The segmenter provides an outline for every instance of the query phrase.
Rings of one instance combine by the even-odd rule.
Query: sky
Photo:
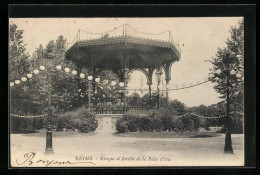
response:
[[[35,50],[41,44],[45,47],[49,41],[56,40],[59,35],[63,35],[69,43],[73,41],[79,29],[81,29],[80,35],[80,39],[100,38],[101,34],[89,34],[84,32],[100,33],[112,30],[123,24],[127,24],[139,31],[144,33],[151,34],[167,32],[159,35],[147,35],[138,33],[130,28],[125,29],[128,35],[168,41],[170,30],[174,42],[180,46],[181,52],[181,60],[173,64],[171,70],[171,80],[168,88],[173,88],[191,85],[199,81],[204,81],[208,77],[209,70],[212,66],[209,62],[204,61],[214,57],[218,48],[226,47],[225,43],[230,36],[229,30],[231,26],[235,26],[242,17],[211,17],[209,18],[201,17],[195,18],[10,18],[8,22],[17,24],[18,29],[24,30],[23,38],[26,45],[27,52],[31,55]],[[174,91],[169,91],[169,97],[171,100],[176,99],[184,103],[189,107],[202,105],[209,105],[214,104],[220,101],[219,96],[213,88],[214,84],[209,82],[196,87]],[[128,85],[129,88],[148,88],[146,77],[141,73],[136,71],[131,74],[132,78]],[[110,33],[111,36],[122,35],[122,27]],[[154,75],[152,88],[156,89],[156,79]],[[164,73],[161,78],[165,78]]]

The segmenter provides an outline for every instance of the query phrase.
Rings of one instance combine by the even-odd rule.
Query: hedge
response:
[[[98,121],[95,119],[94,115],[90,113],[84,108],[79,108],[78,110],[71,112],[66,113],[58,117],[56,128],[57,131],[70,130],[77,130],[80,132],[89,133],[87,132],[95,131],[98,125]]]
[[[146,116],[126,114],[121,118],[117,120],[116,125],[116,130],[121,133],[128,132],[134,132],[138,131],[143,132],[152,132],[167,131],[182,132],[187,131],[191,132],[194,131],[198,131],[199,128],[201,124],[200,123],[200,119],[197,117],[192,115],[188,115],[181,117],[177,118],[177,116],[162,110],[160,111],[155,111],[154,113],[146,115]]]

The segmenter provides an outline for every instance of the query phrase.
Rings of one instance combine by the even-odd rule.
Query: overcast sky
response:
[[[72,42],[78,30],[81,29],[90,32],[102,33],[110,30],[123,24],[127,24],[136,29],[145,33],[160,33],[166,31],[171,31],[175,43],[179,43],[181,50],[181,60],[173,64],[171,71],[172,80],[170,82],[170,88],[175,88],[176,83],[181,88],[184,84],[189,85],[194,84],[198,81],[202,81],[207,77],[211,64],[208,62],[204,62],[204,60],[212,58],[216,53],[218,47],[224,47],[227,39],[230,35],[229,30],[231,26],[237,25],[238,21],[243,18],[237,17],[224,17],[219,18],[213,17],[215,18],[58,18],[24,18],[10,19],[10,23],[14,23],[18,25],[18,29],[24,30],[24,40],[27,45],[26,48],[30,55],[32,54],[37,47],[41,44],[44,46],[51,40],[56,40],[59,35],[63,35],[69,42]],[[220,101],[219,96],[215,91],[212,83],[207,83],[199,86],[187,89],[169,92],[169,99],[177,99],[189,106],[197,106],[201,104],[207,105],[214,104]],[[142,88],[148,88],[145,76],[135,71],[132,75],[132,79],[128,87],[141,88],[141,79],[143,80]],[[160,35],[148,35],[138,34],[128,27],[127,32],[128,35],[134,35],[148,38],[159,39],[168,41],[169,37],[168,32]],[[100,35],[87,34],[81,31],[81,39],[98,38]],[[122,27],[109,34],[112,35],[122,35]],[[154,84],[153,88],[155,88],[155,75],[154,78]]]

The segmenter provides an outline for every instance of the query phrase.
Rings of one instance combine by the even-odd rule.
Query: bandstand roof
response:
[[[120,62],[121,59],[128,58],[129,60],[129,69],[159,68],[165,64],[169,64],[176,61],[180,60],[180,53],[176,46],[172,42],[162,41],[151,39],[142,38],[129,36],[118,36],[116,37],[110,37],[94,39],[86,40],[79,40],[68,49],[65,55],[66,59],[71,61],[75,63],[79,67],[92,68],[107,69],[118,70],[122,68],[122,64]]]

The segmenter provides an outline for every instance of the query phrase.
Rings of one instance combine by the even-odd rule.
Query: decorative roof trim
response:
[[[86,47],[97,46],[113,44],[121,43],[136,44],[151,46],[158,47],[167,48],[172,49],[179,58],[180,58],[180,52],[172,42],[163,41],[159,40],[143,38],[138,37],[126,36],[118,36],[114,37],[101,38],[85,40],[78,41],[73,45],[70,47],[73,48],[74,46],[81,47]]]

